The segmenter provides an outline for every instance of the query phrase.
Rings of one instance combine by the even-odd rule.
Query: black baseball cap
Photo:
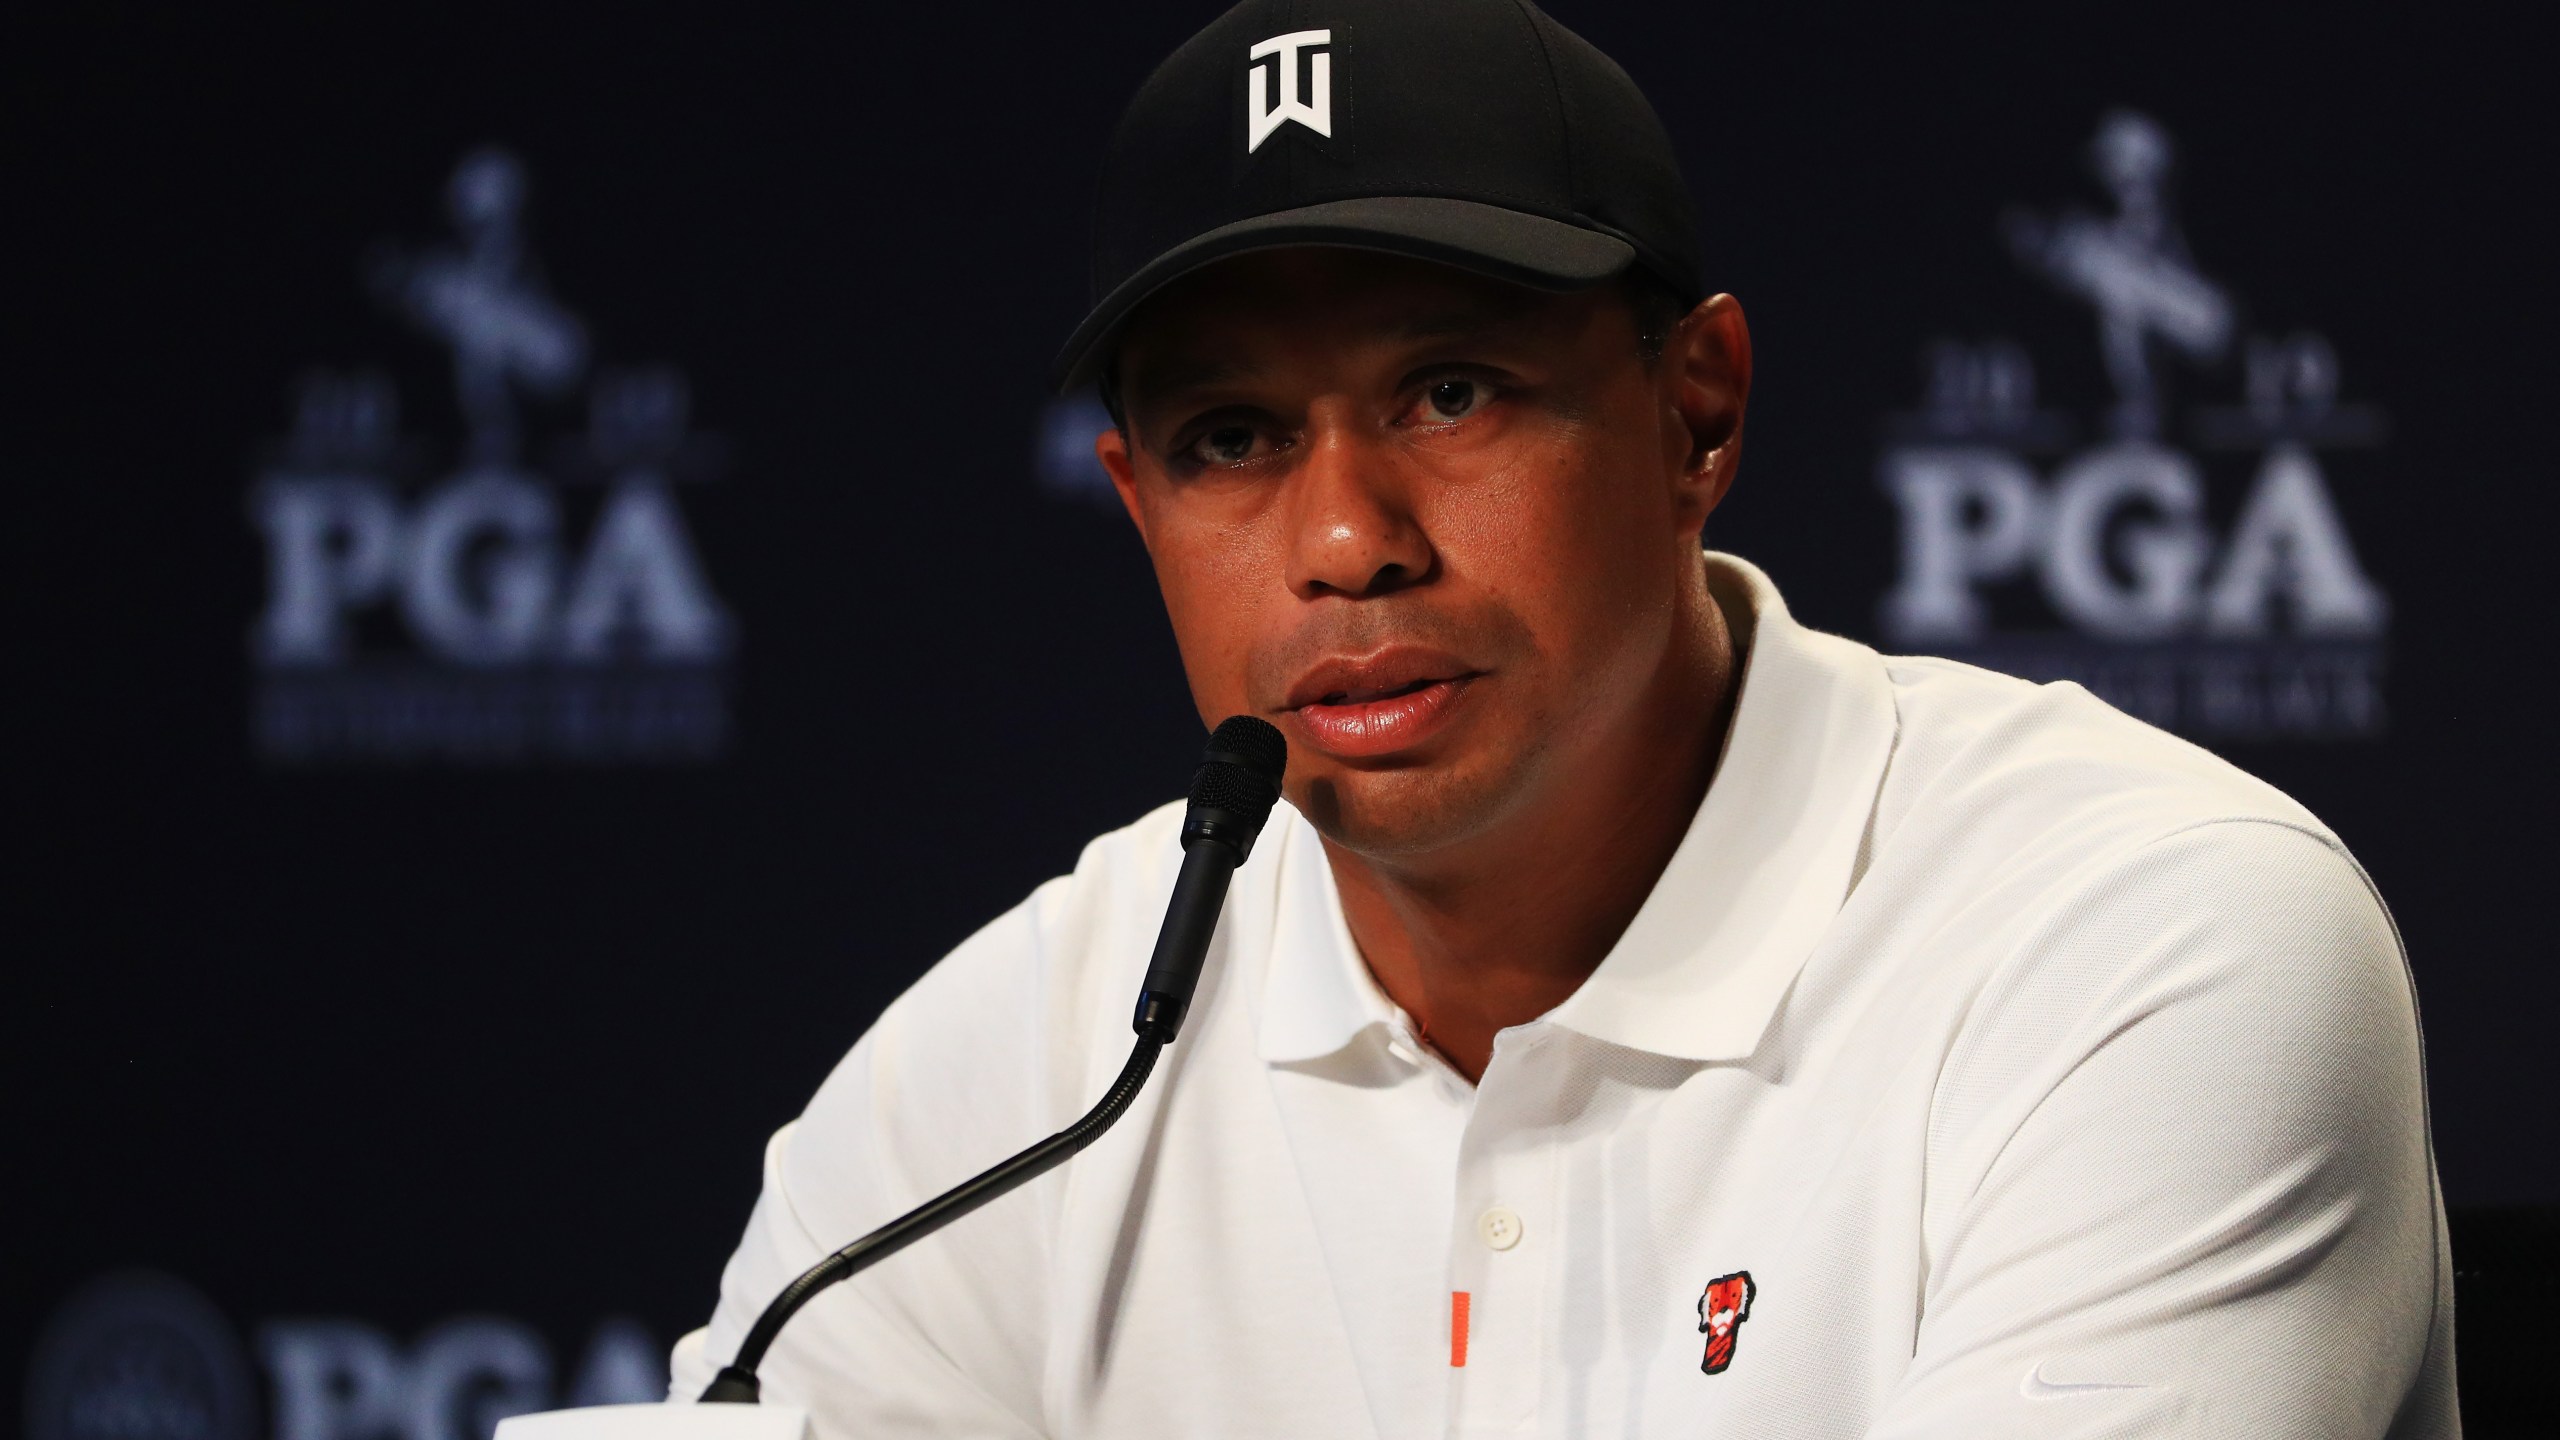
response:
[[[1584,289],[1640,266],[1692,305],[1702,296],[1695,216],[1666,131],[1640,90],[1611,59],[1524,0],[1243,0],[1174,52],[1136,92],[1111,141],[1098,187],[1090,278],[1092,309],[1058,356],[1054,376],[1062,391],[1096,379],[1132,311],[1169,281],[1248,250],[1335,244],[1406,255],[1549,291]]]

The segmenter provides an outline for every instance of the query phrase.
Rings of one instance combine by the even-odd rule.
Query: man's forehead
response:
[[[1249,374],[1264,343],[1294,334],[1335,340],[1416,344],[1484,335],[1550,313],[1564,297],[1471,274],[1449,266],[1404,257],[1335,247],[1299,247],[1233,257],[1171,284],[1134,316],[1120,344],[1122,389],[1129,393],[1156,393],[1211,384]]]

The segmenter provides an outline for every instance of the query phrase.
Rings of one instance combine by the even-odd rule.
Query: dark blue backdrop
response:
[[[950,944],[1072,860],[1081,841],[1178,792],[1198,734],[1141,553],[1074,463],[1085,412],[1046,405],[1045,364],[1081,308],[1085,197],[1101,136],[1146,68],[1211,12],[1205,5],[865,8],[751,17],[648,7],[235,15],[127,3],[9,22],[12,368],[0,454],[13,481],[15,908],[1,1373],[51,1396],[115,1393],[120,1354],[217,1435],[466,1435],[512,1405],[646,1388],[632,1361],[702,1319],[756,1186],[759,1149],[884,1003]],[[1710,540],[1762,562],[1817,625],[2092,680],[2284,786],[2336,825],[2375,875],[2407,935],[2426,1015],[2443,1177],[2457,1207],[2560,1201],[2550,940],[2549,579],[2549,93],[2524,35],[2444,6],[2391,18],[2320,5],[1829,10],[1555,2],[1656,97],[1702,201],[1713,284],[1744,299],[1761,354],[1744,476]],[[2091,139],[2129,108],[2175,159],[2142,193],[2175,209],[2133,253],[2221,306],[2220,334],[2146,342],[2163,399],[2145,480],[2075,531],[2060,515],[2078,463],[2109,445],[2124,379],[2101,363],[2101,310],[2027,261],[2032,233],[2075,211],[2123,236],[2127,201],[2089,167]],[[1973,629],[1886,633],[1932,522],[1955,536]],[[2325,544],[2380,603],[2341,620],[2303,576]],[[472,154],[525,184],[457,222],[445,187]],[[1969,457],[1960,504],[1929,513],[1908,468],[1944,452]],[[125,1291],[64,1309],[94,1276],[139,1266],[193,1288]],[[1021,824],[1000,852],[982,842],[1000,774]],[[2042,508],[2014,547],[1991,532],[2000,495]],[[2253,523],[2269,569],[2254,592],[2227,576]],[[2054,587],[2077,553],[2119,612]],[[493,372],[514,432],[463,400]],[[416,289],[444,263],[482,288]]]

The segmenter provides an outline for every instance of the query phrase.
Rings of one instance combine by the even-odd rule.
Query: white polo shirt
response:
[[[1710,555],[1713,587],[1748,655],[1726,754],[1692,826],[1631,927],[1582,988],[1544,1018],[1505,1031],[1473,1087],[1416,1039],[1359,960],[1314,831],[1284,806],[1236,879],[1191,1019],[1130,1115],[1070,1165],[819,1298],[785,1330],[762,1370],[768,1397],[810,1407],[822,1437],[1383,1437],[2454,1436],[2450,1286],[2410,986],[2391,920],[2336,837],[2282,793],[2065,685],[2039,687],[1942,660],[1892,658],[1796,624],[1758,570]],[[1179,861],[1177,804],[1092,843],[1076,868],[959,947],[886,1012],[767,1154],[764,1187],[709,1330],[678,1346],[676,1393],[690,1398],[786,1281],[824,1253],[1083,1113],[1126,1059],[1131,1005]]]

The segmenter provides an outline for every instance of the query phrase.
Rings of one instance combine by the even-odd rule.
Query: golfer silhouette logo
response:
[[[459,244],[410,253],[384,249],[371,260],[372,284],[385,299],[452,348],[458,401],[468,430],[470,457],[476,462],[510,464],[519,458],[520,426],[515,388],[549,396],[563,393],[586,373],[590,348],[583,324],[549,297],[529,250],[523,220],[529,185],[525,165],[511,153],[491,146],[464,156],[447,186],[447,207]]]
[[[1708,1336],[1701,1367],[1704,1374],[1721,1374],[1732,1364],[1741,1324],[1748,1319],[1757,1287],[1747,1270],[1719,1277],[1709,1283],[1698,1302],[1699,1331]]]

